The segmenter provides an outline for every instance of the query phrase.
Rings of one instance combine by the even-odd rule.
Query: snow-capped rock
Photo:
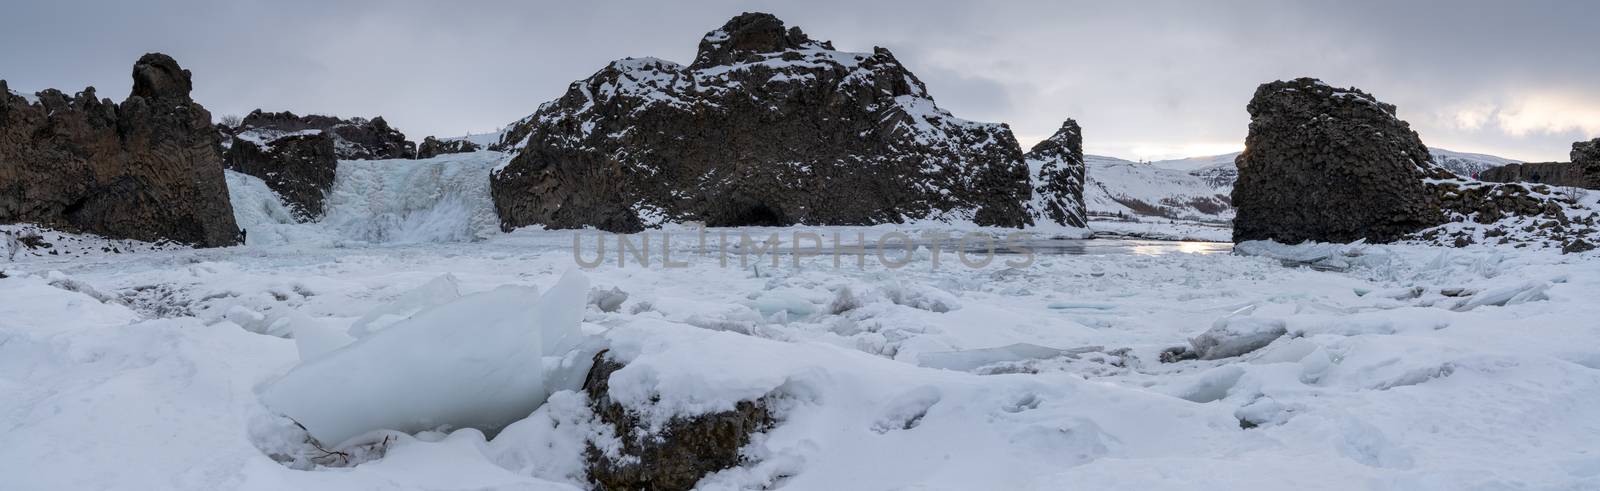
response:
[[[1075,120],[1067,119],[1056,133],[1037,144],[1024,155],[1033,181],[1033,196],[1029,208],[1035,223],[1053,222],[1062,226],[1085,227],[1087,214],[1083,199],[1085,166],[1082,145],[1081,129]]]
[[[613,231],[633,231],[677,221],[703,221],[709,225],[870,224],[920,220],[969,221],[983,225],[1020,226],[1028,224],[1029,177],[1017,142],[1007,125],[960,120],[937,106],[922,83],[885,48],[862,54],[838,51],[767,14],[747,13],[706,34],[694,62],[688,66],[653,58],[619,60],[571,86],[563,96],[510,127],[496,148],[517,153],[493,178],[495,204],[505,229],[537,224],[557,228],[590,226]]]

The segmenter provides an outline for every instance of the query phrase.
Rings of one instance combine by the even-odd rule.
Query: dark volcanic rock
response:
[[[635,412],[611,400],[608,394],[610,376],[624,365],[609,359],[602,352],[596,355],[583,387],[590,399],[591,408],[601,422],[610,425],[621,443],[620,456],[614,460],[591,444],[585,451],[588,478],[600,489],[688,490],[707,474],[737,466],[742,462],[739,450],[750,442],[751,435],[768,429],[776,423],[764,400],[740,401],[733,410],[674,419],[657,433],[646,433],[644,424]]]
[[[329,134],[323,132],[285,136],[262,144],[236,138],[224,155],[229,169],[261,178],[272,190],[285,200],[298,221],[314,220],[322,215],[326,195],[336,178],[337,160],[335,139]]]
[[[1312,78],[1261,84],[1247,108],[1252,118],[1244,152],[1236,159],[1239,175],[1232,195],[1237,214],[1234,223],[1234,241],[1269,239],[1290,243],[1305,241],[1349,242],[1360,239],[1385,243],[1445,221],[1436,195],[1424,185],[1423,178],[1451,179],[1451,173],[1433,164],[1429,152],[1409,125],[1395,116],[1395,106],[1382,103],[1361,90],[1334,88]]]
[[[1600,189],[1600,138],[1583,142],[1574,142],[1570,155],[1573,164],[1581,168],[1585,178],[1584,187],[1591,189]]]
[[[1478,174],[1482,181],[1507,183],[1516,182],[1538,183],[1566,187],[1586,187],[1584,169],[1580,164],[1565,162],[1543,162],[1539,163],[1525,163],[1511,164],[1487,169]]]
[[[1047,221],[1069,226],[1082,227],[1086,226],[1086,209],[1083,200],[1083,191],[1085,179],[1085,165],[1083,156],[1081,129],[1073,119],[1067,119],[1056,133],[1049,138],[1040,142],[1024,155],[1030,169],[1037,169],[1033,178],[1033,198],[1029,208],[1038,223]]]
[[[570,87],[566,94],[513,125],[495,148],[517,153],[510,164],[492,177],[493,198],[504,229],[539,223],[554,228],[593,226],[610,231],[634,231],[676,221],[703,221],[710,225],[842,225],[894,223],[917,219],[970,220],[983,225],[1022,226],[1031,222],[1026,209],[1031,187],[1022,154],[1008,126],[959,120],[936,106],[921,82],[882,47],[868,53],[838,52],[767,14],[743,14],[704,36],[694,63],[688,66],[651,58],[618,60]]]
[[[416,158],[421,159],[431,158],[440,155],[457,153],[474,152],[481,149],[479,145],[470,141],[464,140],[439,140],[432,136],[428,136],[423,141],[418,148]]]
[[[404,134],[388,125],[381,116],[370,120],[363,118],[340,119],[332,116],[314,115],[298,116],[290,112],[271,113],[255,110],[244,118],[238,127],[229,129],[236,137],[261,143],[265,143],[287,136],[320,132],[329,133],[335,142],[338,159],[346,160],[399,159],[413,158],[416,153],[415,143],[407,141]]]
[[[191,78],[172,58],[161,54],[146,54],[133,66],[133,93],[119,105],[97,97],[92,87],[70,97],[52,88],[38,93],[35,104],[0,81],[0,222],[32,222],[77,232],[148,241],[169,240],[202,246],[236,245],[238,233],[227,191],[217,133],[212,129],[210,113],[190,98]]]
[[[298,116],[289,112],[270,113],[256,110],[244,117],[237,127],[218,126],[218,131],[224,135],[226,168],[260,178],[289,203],[298,220],[309,221],[322,216],[326,195],[334,181],[339,160],[408,159],[416,155],[415,144],[406,140],[404,134],[390,126],[380,117],[369,120],[361,118],[342,119],[330,116],[314,115]]]

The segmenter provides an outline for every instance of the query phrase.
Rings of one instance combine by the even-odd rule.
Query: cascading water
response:
[[[478,152],[442,155],[431,159],[403,160],[339,161],[334,183],[327,196],[325,216],[313,223],[295,223],[285,207],[259,178],[228,171],[229,191],[239,225],[248,231],[248,244],[397,244],[470,241],[485,238],[500,231],[490,195],[489,172],[509,156],[499,152]]]

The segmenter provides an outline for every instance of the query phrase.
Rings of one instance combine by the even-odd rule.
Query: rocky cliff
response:
[[[1585,187],[1585,176],[1581,165],[1568,162],[1512,163],[1484,170],[1478,174],[1482,181],[1507,183],[1518,182],[1538,183],[1561,187]]]
[[[407,159],[417,156],[415,144],[407,140],[404,134],[388,125],[382,117],[345,119],[319,115],[298,116],[289,112],[272,113],[255,110],[234,126],[218,125],[217,131],[223,135],[225,151],[224,156],[226,168],[260,178],[288,203],[297,221],[310,221],[322,216],[327,193],[334,181],[339,160]]]
[[[202,246],[223,246],[237,243],[238,235],[226,186],[218,137],[212,126],[210,112],[190,98],[191,73],[164,54],[146,54],[134,65],[132,94],[120,104],[97,98],[93,86],[70,97],[52,88],[31,97],[13,92],[0,80],[0,196],[0,223],[30,222],[73,231],[92,233],[109,237],[154,241],[168,240]]]
[[[320,133],[326,133],[334,140],[338,159],[345,160],[402,159],[415,157],[416,144],[407,140],[403,133],[387,124],[383,117],[342,119],[334,116],[314,115],[298,116],[290,112],[266,112],[255,110],[241,120],[239,126],[223,129],[234,137],[234,141],[244,141],[258,144],[265,143],[287,136]]]
[[[695,61],[687,66],[652,58],[618,60],[571,86],[561,98],[542,105],[536,113],[512,125],[496,148],[515,152],[515,157],[493,176],[493,195],[504,229],[536,224],[557,228],[592,226],[611,231],[635,231],[673,221],[703,221],[710,225],[871,224],[923,219],[968,220],[984,225],[1019,226],[1028,224],[1029,177],[1019,146],[1006,125],[964,121],[937,107],[922,83],[885,48],[863,53],[840,52],[767,14],[746,13],[703,36]]]
[[[418,147],[416,158],[421,159],[426,159],[446,154],[473,152],[481,149],[479,145],[471,141],[460,139],[441,140],[428,135]]]
[[[1033,178],[1032,200],[1029,207],[1036,223],[1050,223],[1078,227],[1086,226],[1086,210],[1083,196],[1085,181],[1085,166],[1082,144],[1081,129],[1075,120],[1067,119],[1056,133],[1032,147],[1024,156]]]
[[[1585,182],[1584,187],[1591,189],[1600,189],[1600,137],[1589,141],[1575,142],[1572,147],[1570,157],[1574,165],[1581,167]]]
[[[1431,162],[1429,151],[1408,124],[1395,116],[1395,108],[1358,89],[1335,88],[1309,77],[1260,85],[1247,107],[1251,120],[1245,151],[1237,158],[1238,176],[1231,198],[1238,212],[1234,221],[1234,241],[1269,239],[1292,243],[1306,241],[1348,242],[1360,239],[1384,243],[1445,221],[1437,197],[1424,185],[1423,178],[1446,179],[1455,177]]]

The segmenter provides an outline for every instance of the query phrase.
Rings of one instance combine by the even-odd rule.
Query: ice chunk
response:
[[[1458,304],[1453,310],[1460,311],[1466,311],[1482,306],[1505,306],[1534,301],[1549,300],[1546,291],[1552,286],[1549,282],[1534,280],[1519,284],[1489,289],[1474,294]]]
[[[1232,316],[1217,320],[1210,329],[1189,341],[1200,358],[1208,360],[1238,356],[1264,347],[1287,333],[1286,323],[1280,319],[1239,316]]]
[[[458,280],[452,275],[447,273],[436,278],[415,289],[406,292],[392,301],[370,311],[350,326],[349,335],[355,338],[362,338],[383,327],[413,315],[422,310],[454,301],[460,297]]]
[[[263,390],[262,399],[268,407],[301,423],[318,441],[333,445],[372,431],[384,429],[412,432],[447,426],[476,428],[491,432],[534,411],[549,396],[547,365],[561,366],[560,353],[549,349],[576,343],[588,281],[577,273],[568,273],[541,300],[535,287],[510,286],[462,297],[456,301],[425,310],[333,352],[304,362]]]
[[[1004,362],[1047,359],[1063,356],[1073,356],[1105,350],[1100,346],[1092,346],[1069,349],[1060,349],[1025,343],[1017,343],[1000,347],[968,350],[921,353],[917,355],[918,365],[925,367],[964,371],[971,371],[986,366]]]

